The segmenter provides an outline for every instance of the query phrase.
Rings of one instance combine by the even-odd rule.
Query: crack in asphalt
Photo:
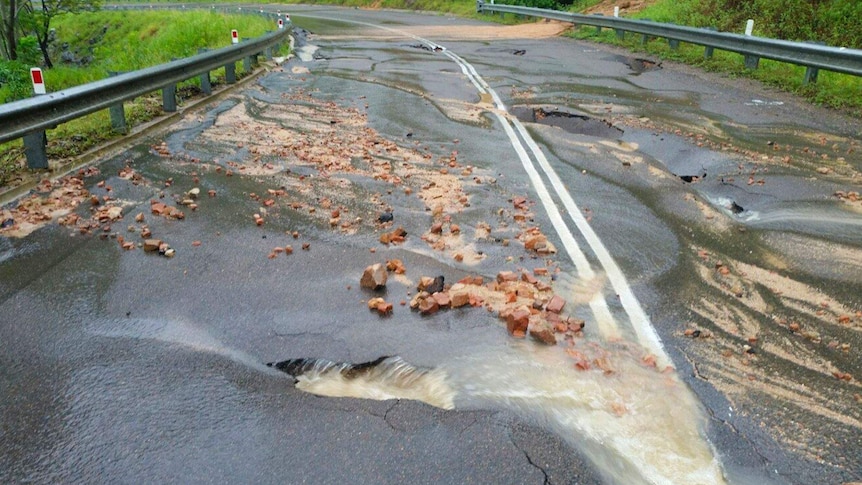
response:
[[[709,378],[701,374],[698,367],[696,362],[681,348],[679,346],[675,346],[680,353],[692,367],[693,371],[692,376],[705,381],[709,381]]]
[[[382,416],[381,416],[385,423],[392,429],[398,432],[403,432],[407,430],[403,429],[396,426],[391,422],[389,420],[389,414],[394,408],[400,404],[400,399],[396,399],[384,412]]]
[[[552,485],[550,478],[546,470],[542,467],[535,463],[527,452],[521,448],[513,441],[513,443],[517,449],[519,449],[524,455],[528,463],[542,472],[544,478],[543,481],[543,485]]]

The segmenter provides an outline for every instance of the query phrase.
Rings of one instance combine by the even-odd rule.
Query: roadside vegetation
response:
[[[198,11],[101,11],[62,16],[54,20],[55,33],[49,51],[54,61],[54,68],[45,68],[38,48],[25,39],[18,43],[19,60],[0,62],[0,101],[6,102],[29,97],[32,89],[29,77],[29,67],[42,65],[47,89],[52,92],[106,78],[110,73],[136,70],[196,54],[199,48],[218,48],[230,45],[230,29],[237,29],[241,37],[256,37],[274,29],[273,21],[259,16]],[[52,160],[73,156],[117,136],[111,131],[109,113],[105,110],[61,125],[57,129],[48,131],[48,155]],[[17,140],[0,145],[0,186],[6,185],[24,172],[23,143]],[[160,94],[156,93],[125,103],[127,122],[130,126],[150,120],[162,114]],[[195,78],[178,86],[178,102],[199,93],[199,80]],[[211,73],[212,83],[216,85],[223,82],[225,73],[222,69]]]
[[[808,0],[658,0],[631,17],[698,27],[712,27],[721,31],[743,33],[747,19],[754,19],[754,35],[796,41],[821,41],[829,45],[853,48],[862,48],[862,6],[857,0],[835,0],[827,2]],[[745,70],[742,55],[716,50],[712,58],[705,58],[703,47],[683,44],[676,50],[672,50],[665,39],[652,39],[643,45],[641,35],[628,33],[624,41],[618,40],[612,30],[605,29],[599,34],[594,27],[583,27],[573,32],[573,36],[621,46],[637,52],[644,52],[663,58],[695,65],[708,71],[719,72],[735,77],[748,77],[780,89],[800,95],[815,103],[843,110],[856,117],[862,117],[862,78],[820,70],[817,83],[805,85],[803,81],[805,67],[762,59],[757,70]]]

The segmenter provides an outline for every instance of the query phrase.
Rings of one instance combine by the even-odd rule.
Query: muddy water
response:
[[[418,400],[437,407],[464,409],[508,409],[554,431],[585,454],[610,482],[632,484],[686,483],[691,484],[725,484],[715,452],[702,435],[704,423],[699,405],[687,387],[670,373],[658,373],[640,364],[631,352],[633,346],[620,344],[602,353],[613,363],[614,371],[595,370],[587,372],[576,370],[561,347],[541,347],[528,342],[514,342],[508,346],[491,348],[449,361],[435,369],[419,369],[398,358],[381,358],[376,361],[356,365],[309,359],[281,362],[275,366],[297,378],[297,388],[323,396]]]

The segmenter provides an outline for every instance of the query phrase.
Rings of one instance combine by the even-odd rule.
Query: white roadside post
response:
[[[232,44],[238,44],[239,41],[238,32],[236,29],[232,29],[234,30],[231,30],[231,40]]]
[[[23,139],[28,168],[35,169],[47,169],[48,165],[47,150],[46,152],[47,140],[46,133],[43,129],[25,135]],[[46,94],[46,90],[41,68],[31,68],[30,73],[33,89],[34,96],[38,96]]]
[[[744,55],[744,65],[746,69],[754,70],[758,68],[759,62],[759,56],[749,55]],[[752,36],[754,24],[754,19],[748,19],[746,25],[745,32],[745,36]]]
[[[617,38],[621,41],[624,40],[625,36],[625,31],[621,29],[615,29],[615,33]],[[620,8],[617,6],[615,6],[613,16],[618,19]]]
[[[278,29],[281,30],[284,28],[284,23],[283,19],[279,18],[278,21]]]

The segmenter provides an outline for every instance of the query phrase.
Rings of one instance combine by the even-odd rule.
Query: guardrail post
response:
[[[176,84],[171,84],[163,87],[162,90],[163,110],[166,112],[174,112],[177,110],[176,97]]]
[[[225,65],[225,80],[227,84],[233,84],[237,82],[236,73],[236,69],[235,62],[231,62]]]
[[[704,58],[709,59],[713,58],[714,51],[714,47],[710,46],[705,46],[704,57]],[[703,29],[715,32],[718,30],[714,27],[706,27]]]
[[[210,73],[211,72],[207,71],[200,74],[200,82],[201,90],[204,94],[208,95],[212,94],[212,86],[210,77]],[[204,48],[199,48],[197,53],[205,53],[210,49]]]
[[[126,122],[124,108],[124,104],[121,102],[110,106],[109,110],[112,128],[115,133],[124,134],[128,133]],[[121,74],[121,72],[113,71],[108,71],[109,78]]]
[[[252,71],[253,67],[256,63],[256,59],[257,55],[253,54],[248,56],[243,59],[243,73],[249,73]],[[244,43],[250,39],[245,37],[242,40]]]
[[[680,45],[680,41],[676,39],[674,39],[668,38],[668,42],[670,49],[674,51],[678,50]]]
[[[804,75],[803,82],[804,85],[813,84],[817,82],[819,71],[817,67],[806,66],[806,70]],[[816,41],[811,42],[811,44],[820,45],[826,45],[824,42]]]
[[[645,34],[642,35],[641,43],[642,45],[646,45],[649,41],[650,39],[649,35]],[[649,21],[651,21],[652,20],[648,18],[644,18],[640,20]]]
[[[760,57],[753,55],[744,55],[744,67],[750,70],[754,70],[758,69]]]
[[[34,132],[24,136],[23,140],[27,162],[27,167],[31,169],[48,169],[47,146],[47,138],[45,130]]]
[[[625,31],[621,29],[615,29],[616,36],[618,40],[623,41],[625,38]]]
[[[48,169],[47,146],[47,138],[45,130],[41,130],[29,133],[23,137],[23,140],[28,169]],[[38,96],[46,94],[44,82],[41,69],[37,68],[31,68],[30,73],[33,86],[33,95]]]
[[[746,69],[753,70],[757,69],[759,64],[760,56],[748,55],[744,55],[744,65]],[[754,19],[747,19],[746,26],[744,35],[748,37],[752,36],[754,23]]]
[[[601,33],[602,29],[602,27],[600,26],[596,26],[596,33],[597,35]],[[594,14],[592,15],[599,16],[603,16],[603,14],[599,13]]]

